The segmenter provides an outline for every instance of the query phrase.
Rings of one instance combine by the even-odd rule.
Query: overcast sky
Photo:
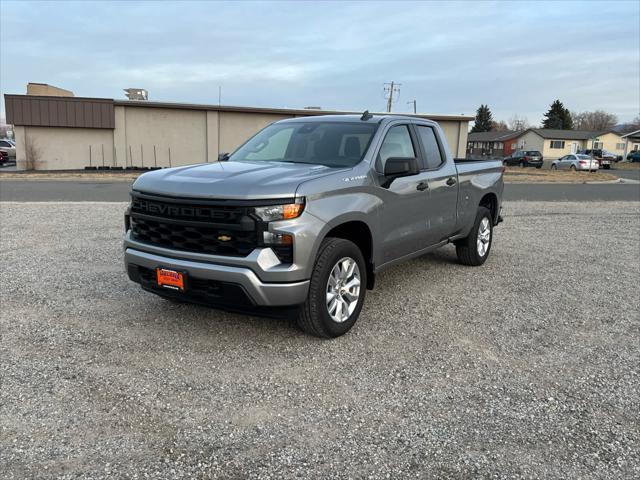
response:
[[[552,101],[558,97],[572,111],[602,109],[618,115],[620,121],[629,121],[640,112],[640,2],[449,2],[387,3],[383,2],[327,3],[262,2],[258,3],[168,2],[119,3],[6,2],[0,2],[0,93],[26,93],[26,82],[44,82],[74,91],[76,96],[124,98],[123,87],[147,88],[151,100],[202,103],[218,103],[218,86],[222,86],[222,103],[229,105],[288,107],[320,106],[325,109],[384,111],[383,83],[393,80],[402,84],[394,112],[410,112],[409,100],[416,99],[419,113],[473,114],[480,103],[488,103],[496,118],[506,120],[514,114],[525,116],[536,126]]]

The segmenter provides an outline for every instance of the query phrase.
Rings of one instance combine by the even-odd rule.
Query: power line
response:
[[[407,104],[413,104],[413,113],[416,114],[417,112],[416,98],[412,100],[407,102]]]
[[[388,93],[387,104],[387,112],[391,113],[391,109],[393,102],[393,96],[395,92],[399,95],[400,91],[399,86],[403,85],[392,81],[389,83],[384,83],[384,93]]]

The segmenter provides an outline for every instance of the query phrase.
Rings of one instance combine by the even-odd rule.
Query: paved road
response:
[[[111,202],[128,201],[128,193],[131,185],[127,182],[53,181],[1,180],[0,185],[0,201],[94,201]],[[511,201],[640,201],[640,184],[508,184],[505,188],[505,200]]]
[[[602,171],[605,173],[609,173],[615,175],[620,178],[630,179],[640,181],[640,169],[633,170],[619,169],[612,169],[607,171]]]

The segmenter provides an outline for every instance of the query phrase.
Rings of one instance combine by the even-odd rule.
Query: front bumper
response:
[[[262,282],[250,268],[209,263],[204,262],[180,259],[145,252],[131,248],[125,248],[125,265],[130,279],[140,284],[146,289],[162,295],[177,297],[183,296],[185,300],[190,300],[207,303],[233,304],[237,306],[282,306],[299,305],[306,300],[310,280],[282,283]],[[173,291],[160,288],[148,280],[141,272],[155,272],[156,267],[162,267],[187,273],[187,288],[184,294],[177,294]],[[199,296],[193,298],[189,286],[189,281],[197,281],[199,285]],[[223,292],[235,292],[232,299]],[[220,301],[215,301],[217,295]]]

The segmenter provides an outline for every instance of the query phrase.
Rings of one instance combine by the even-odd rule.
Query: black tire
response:
[[[575,172],[576,171],[578,170],[576,168],[575,165],[571,165],[570,170]]]
[[[490,254],[493,237],[493,223],[490,210],[481,206],[478,210],[474,224],[468,236],[456,242],[456,253],[461,264],[472,266],[478,266],[483,264]],[[489,220],[490,235],[488,248],[483,256],[480,255],[477,248],[478,233],[481,223],[485,217]]]
[[[325,238],[321,245],[315,263],[311,278],[307,299],[300,309],[297,320],[298,327],[306,333],[323,338],[333,338],[343,335],[352,328],[358,317],[364,303],[367,281],[366,277],[367,273],[365,261],[361,251],[353,242],[338,238]],[[329,314],[326,301],[327,291],[327,283],[332,270],[342,257],[349,257],[356,261],[359,271],[361,280],[358,301],[355,309],[348,319],[341,323],[334,321]]]
[[[604,165],[603,168],[609,170],[607,169],[611,169],[611,165]]]
[[[520,167],[523,168],[525,167],[525,165],[524,161],[520,161],[519,164]]]
[[[538,165],[540,166],[536,166],[536,169],[541,169],[542,167],[542,165]]]
[[[551,166],[551,170],[557,170],[557,165],[553,164]]]

